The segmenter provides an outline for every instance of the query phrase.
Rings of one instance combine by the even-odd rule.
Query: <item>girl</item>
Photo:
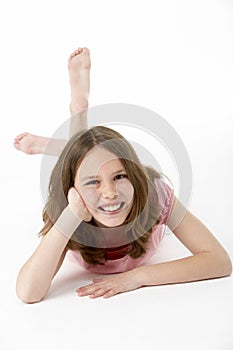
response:
[[[79,48],[69,58],[69,68],[71,92],[71,102],[70,106],[71,116],[70,139],[67,144],[61,140],[52,140],[27,133],[22,134],[16,137],[14,144],[17,149],[29,154],[43,153],[60,156],[51,174],[48,199],[43,212],[44,226],[40,233],[42,237],[40,244],[19,272],[16,287],[18,297],[27,304],[43,300],[67,253],[71,259],[92,272],[113,275],[95,279],[92,283],[77,289],[78,296],[101,297],[107,298],[116,294],[136,289],[145,286],[187,282],[229,276],[232,271],[231,261],[226,251],[202,222],[186,209],[174,194],[173,190],[162,180],[162,175],[152,168],[143,166],[129,142],[117,132],[101,125],[87,130],[86,113],[88,106],[90,63],[90,56],[88,48]],[[166,224],[176,236],[191,252],[192,256],[172,261],[151,265],[144,264],[155,252],[164,235]]]

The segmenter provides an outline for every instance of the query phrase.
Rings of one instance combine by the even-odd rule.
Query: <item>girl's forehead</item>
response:
[[[85,173],[86,176],[86,172],[87,173],[91,175],[96,175],[104,169],[116,167],[120,167],[124,168],[119,158],[113,153],[104,148],[103,148],[96,146],[96,147],[89,151],[84,158],[79,167],[77,172],[80,176]]]

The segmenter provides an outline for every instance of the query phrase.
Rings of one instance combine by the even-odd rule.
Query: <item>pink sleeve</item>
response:
[[[161,211],[159,219],[160,223],[158,224],[163,225],[161,224],[167,225],[168,220],[171,213],[173,203],[174,199],[174,190],[164,182],[161,179],[155,178],[154,182],[157,190],[158,196],[158,205]]]

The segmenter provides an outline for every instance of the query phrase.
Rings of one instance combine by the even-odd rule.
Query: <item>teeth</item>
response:
[[[110,211],[110,212],[118,210],[120,208],[121,204],[117,204],[119,205],[110,206],[106,206],[103,208],[104,207],[100,207],[105,211]]]

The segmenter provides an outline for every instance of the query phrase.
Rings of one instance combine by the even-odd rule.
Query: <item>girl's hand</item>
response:
[[[139,277],[135,269],[130,271],[124,272],[111,277],[103,278],[99,278],[93,279],[93,283],[83,287],[78,288],[76,291],[79,296],[89,296],[91,298],[103,297],[106,298],[116,295],[116,294],[136,289],[142,286],[140,282]]]
[[[67,198],[68,200],[70,209],[72,210],[74,214],[84,221],[90,221],[92,217],[92,216],[85,205],[85,204],[80,195],[74,187],[73,187],[69,189],[69,190]]]

